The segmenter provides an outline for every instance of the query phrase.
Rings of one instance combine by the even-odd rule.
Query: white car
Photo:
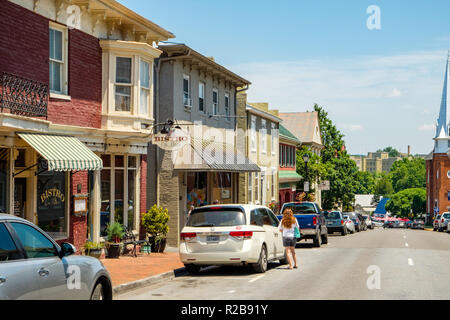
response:
[[[383,227],[384,223],[381,221],[374,219],[372,219],[372,223],[374,226],[375,227]]]
[[[439,232],[447,231],[448,233],[448,224],[450,220],[450,212],[444,212],[441,216],[439,220],[438,227]]]
[[[363,217],[365,221],[367,228],[367,229],[371,229],[373,230],[375,226],[374,225],[372,221],[372,218],[371,217],[367,215],[363,215]]]
[[[348,231],[353,234],[354,233],[356,232],[356,228],[354,222],[352,220],[348,215],[344,215],[343,218],[344,218],[344,222]]]
[[[282,234],[278,229],[279,221],[272,211],[265,206],[245,205],[213,205],[194,209],[190,214],[186,225],[182,230],[180,237],[181,243],[179,248],[180,258],[189,273],[198,273],[201,266],[216,265],[251,265],[257,273],[264,273],[267,269],[268,261],[278,260],[283,264],[287,264],[287,259],[283,245]]]

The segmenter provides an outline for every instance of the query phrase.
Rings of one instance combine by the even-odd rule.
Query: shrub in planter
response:
[[[151,247],[152,252],[162,252],[165,250],[166,242],[166,236],[169,230],[168,222],[170,218],[167,209],[156,205],[154,205],[150,210],[143,214],[141,220],[142,226],[146,231],[149,236],[149,240]]]
[[[120,255],[121,250],[121,246],[120,242],[123,237],[125,234],[123,227],[123,225],[118,222],[113,222],[115,223],[109,224],[107,226],[107,230],[106,228],[108,242],[107,245],[107,258],[118,258]]]
[[[87,255],[94,257],[98,259],[101,257],[103,246],[104,248],[103,244],[99,243],[95,243],[91,241],[87,241],[84,245],[84,254]]]

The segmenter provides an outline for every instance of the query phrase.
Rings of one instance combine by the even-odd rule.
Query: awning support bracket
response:
[[[17,173],[13,174],[13,178],[14,178],[22,173],[31,169],[39,165],[39,163],[35,163],[37,164],[33,164],[33,165],[26,168],[22,170]]]

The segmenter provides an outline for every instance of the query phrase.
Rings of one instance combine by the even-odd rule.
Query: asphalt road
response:
[[[132,291],[117,297],[117,299],[152,300],[275,300],[347,299],[422,299],[429,300],[450,299],[450,234],[419,230],[399,229],[377,229],[342,237],[337,234],[330,236],[329,244],[317,249],[312,247],[312,242],[303,242],[298,245],[296,250],[299,261],[299,269],[290,270],[276,263],[271,263],[266,274],[254,274],[249,268],[231,267],[210,268],[195,276],[185,275],[164,283]]]

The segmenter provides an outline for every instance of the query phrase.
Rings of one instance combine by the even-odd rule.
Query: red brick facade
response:
[[[436,203],[439,208],[439,214],[450,210],[450,202],[448,199],[448,193],[450,190],[450,179],[447,174],[450,170],[450,157],[446,154],[433,154],[433,160],[426,160],[427,184],[427,211],[433,215],[434,215],[434,210]]]
[[[101,128],[102,124],[102,50],[100,46],[99,39],[76,29],[68,28],[68,95],[70,100],[49,98],[47,121],[56,124],[93,128]],[[29,79],[49,84],[49,28],[50,20],[18,5],[6,0],[0,0],[0,72],[6,72]],[[81,248],[86,240],[87,228],[87,217],[75,217],[71,210],[69,216],[69,238],[58,242],[68,241],[74,244],[77,248]],[[68,173],[70,178],[70,201],[72,202],[74,194],[88,194],[88,172],[77,172],[75,173]],[[141,188],[140,199],[141,213],[146,210],[147,178],[147,156],[141,156],[141,175],[140,180]],[[79,183],[82,187],[80,193],[77,189]]]

